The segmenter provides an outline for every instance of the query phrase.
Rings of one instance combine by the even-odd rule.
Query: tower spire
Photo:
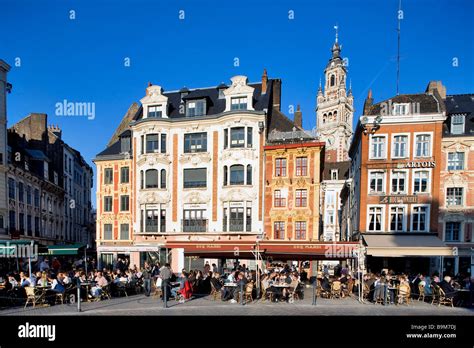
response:
[[[335,43],[338,43],[338,27],[337,22],[335,26],[334,25],[335,33]]]

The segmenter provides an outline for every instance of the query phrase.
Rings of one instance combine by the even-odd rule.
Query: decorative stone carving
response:
[[[221,195],[220,200],[224,202],[233,201],[250,201],[256,199],[256,193],[254,189],[230,189],[225,192]]]
[[[191,163],[193,165],[197,165],[202,163],[206,163],[211,161],[211,157],[209,153],[207,152],[202,152],[200,153],[185,153],[180,155],[179,162],[183,164],[187,163]]]
[[[162,204],[167,203],[170,201],[170,195],[168,191],[163,192],[159,192],[153,191],[152,192],[148,192],[140,193],[138,199],[139,203],[142,204],[149,204],[158,203]]]
[[[245,159],[246,160],[254,160],[258,159],[255,150],[246,148],[240,148],[238,149],[228,149],[224,150],[220,159],[222,161],[229,160],[237,162]]]
[[[139,160],[138,158],[137,164],[138,166],[142,166],[146,164],[151,167],[152,167],[157,164],[161,164],[168,165],[172,162],[169,158],[169,155],[160,153],[153,153],[151,154],[146,154],[140,155]]]
[[[191,204],[200,204],[207,203],[211,200],[210,199],[209,195],[204,192],[196,191],[195,191],[188,193],[184,198],[184,203]]]

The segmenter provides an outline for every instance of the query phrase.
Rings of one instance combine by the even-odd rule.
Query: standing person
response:
[[[166,263],[160,270],[160,278],[162,279],[162,283],[161,288],[162,286],[163,301],[168,301],[170,297],[170,281],[172,274],[171,268],[169,263]],[[166,299],[165,297],[166,294]]]
[[[43,260],[40,264],[40,272],[44,272],[49,270],[49,261],[47,258]]]
[[[144,286],[145,296],[149,297],[151,292],[151,286],[152,270],[148,263],[146,261],[142,272],[142,277],[144,284]]]

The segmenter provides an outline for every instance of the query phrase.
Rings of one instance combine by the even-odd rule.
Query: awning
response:
[[[48,255],[77,255],[80,249],[86,246],[86,244],[80,243],[74,243],[76,244],[64,245],[54,245],[48,246]]]
[[[425,256],[453,256],[453,249],[445,245],[437,236],[433,235],[372,235],[364,234],[363,238],[367,246],[367,250],[366,254],[371,256],[382,257]]]
[[[203,241],[178,241],[174,242],[166,243],[166,247],[171,249],[180,248],[184,249],[184,253],[189,256],[213,257],[242,258],[254,257],[253,255],[255,244],[253,241],[217,241],[213,242]]]
[[[267,256],[289,260],[331,260],[355,258],[354,250],[358,250],[359,243],[355,242],[322,242],[294,241],[290,242],[286,241],[263,241],[259,243],[259,250]]]

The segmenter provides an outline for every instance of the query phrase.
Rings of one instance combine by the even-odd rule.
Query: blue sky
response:
[[[289,105],[301,104],[304,127],[308,129],[315,126],[315,99],[320,77],[330,56],[330,48],[334,41],[334,24],[339,24],[339,41],[343,46],[342,56],[349,58],[349,77],[352,81],[356,110],[355,119],[359,118],[365,96],[371,87],[376,101],[394,96],[396,89],[397,16],[398,0],[360,0],[319,1],[313,0],[223,1],[189,0],[183,1],[161,0],[112,1],[66,0],[0,0],[3,35],[0,41],[0,57],[13,66],[9,78],[14,90],[8,97],[8,121],[9,127],[30,112],[47,113],[50,124],[57,124],[62,128],[64,141],[80,151],[89,162],[106,144],[131,103],[142,98],[148,81],[160,85],[166,90],[213,86],[235,75],[247,75],[252,82],[260,80],[263,68],[267,68],[270,77],[282,78],[282,109],[287,115]],[[423,92],[429,80],[441,80],[447,87],[448,94],[474,93],[474,29],[472,20],[474,2],[467,0],[403,0],[403,12],[401,46],[401,93]],[[55,103],[65,100],[76,102],[95,102],[97,118],[55,116]],[[234,57],[239,57],[240,67],[234,67]],[[124,67],[124,60],[130,57],[130,67]],[[75,10],[75,20],[70,19],[70,10]],[[294,11],[294,19],[288,19],[289,10]],[[185,20],[179,19],[180,10],[184,11]],[[16,58],[21,58],[21,66],[15,66]],[[457,57],[458,67],[452,66]]]

